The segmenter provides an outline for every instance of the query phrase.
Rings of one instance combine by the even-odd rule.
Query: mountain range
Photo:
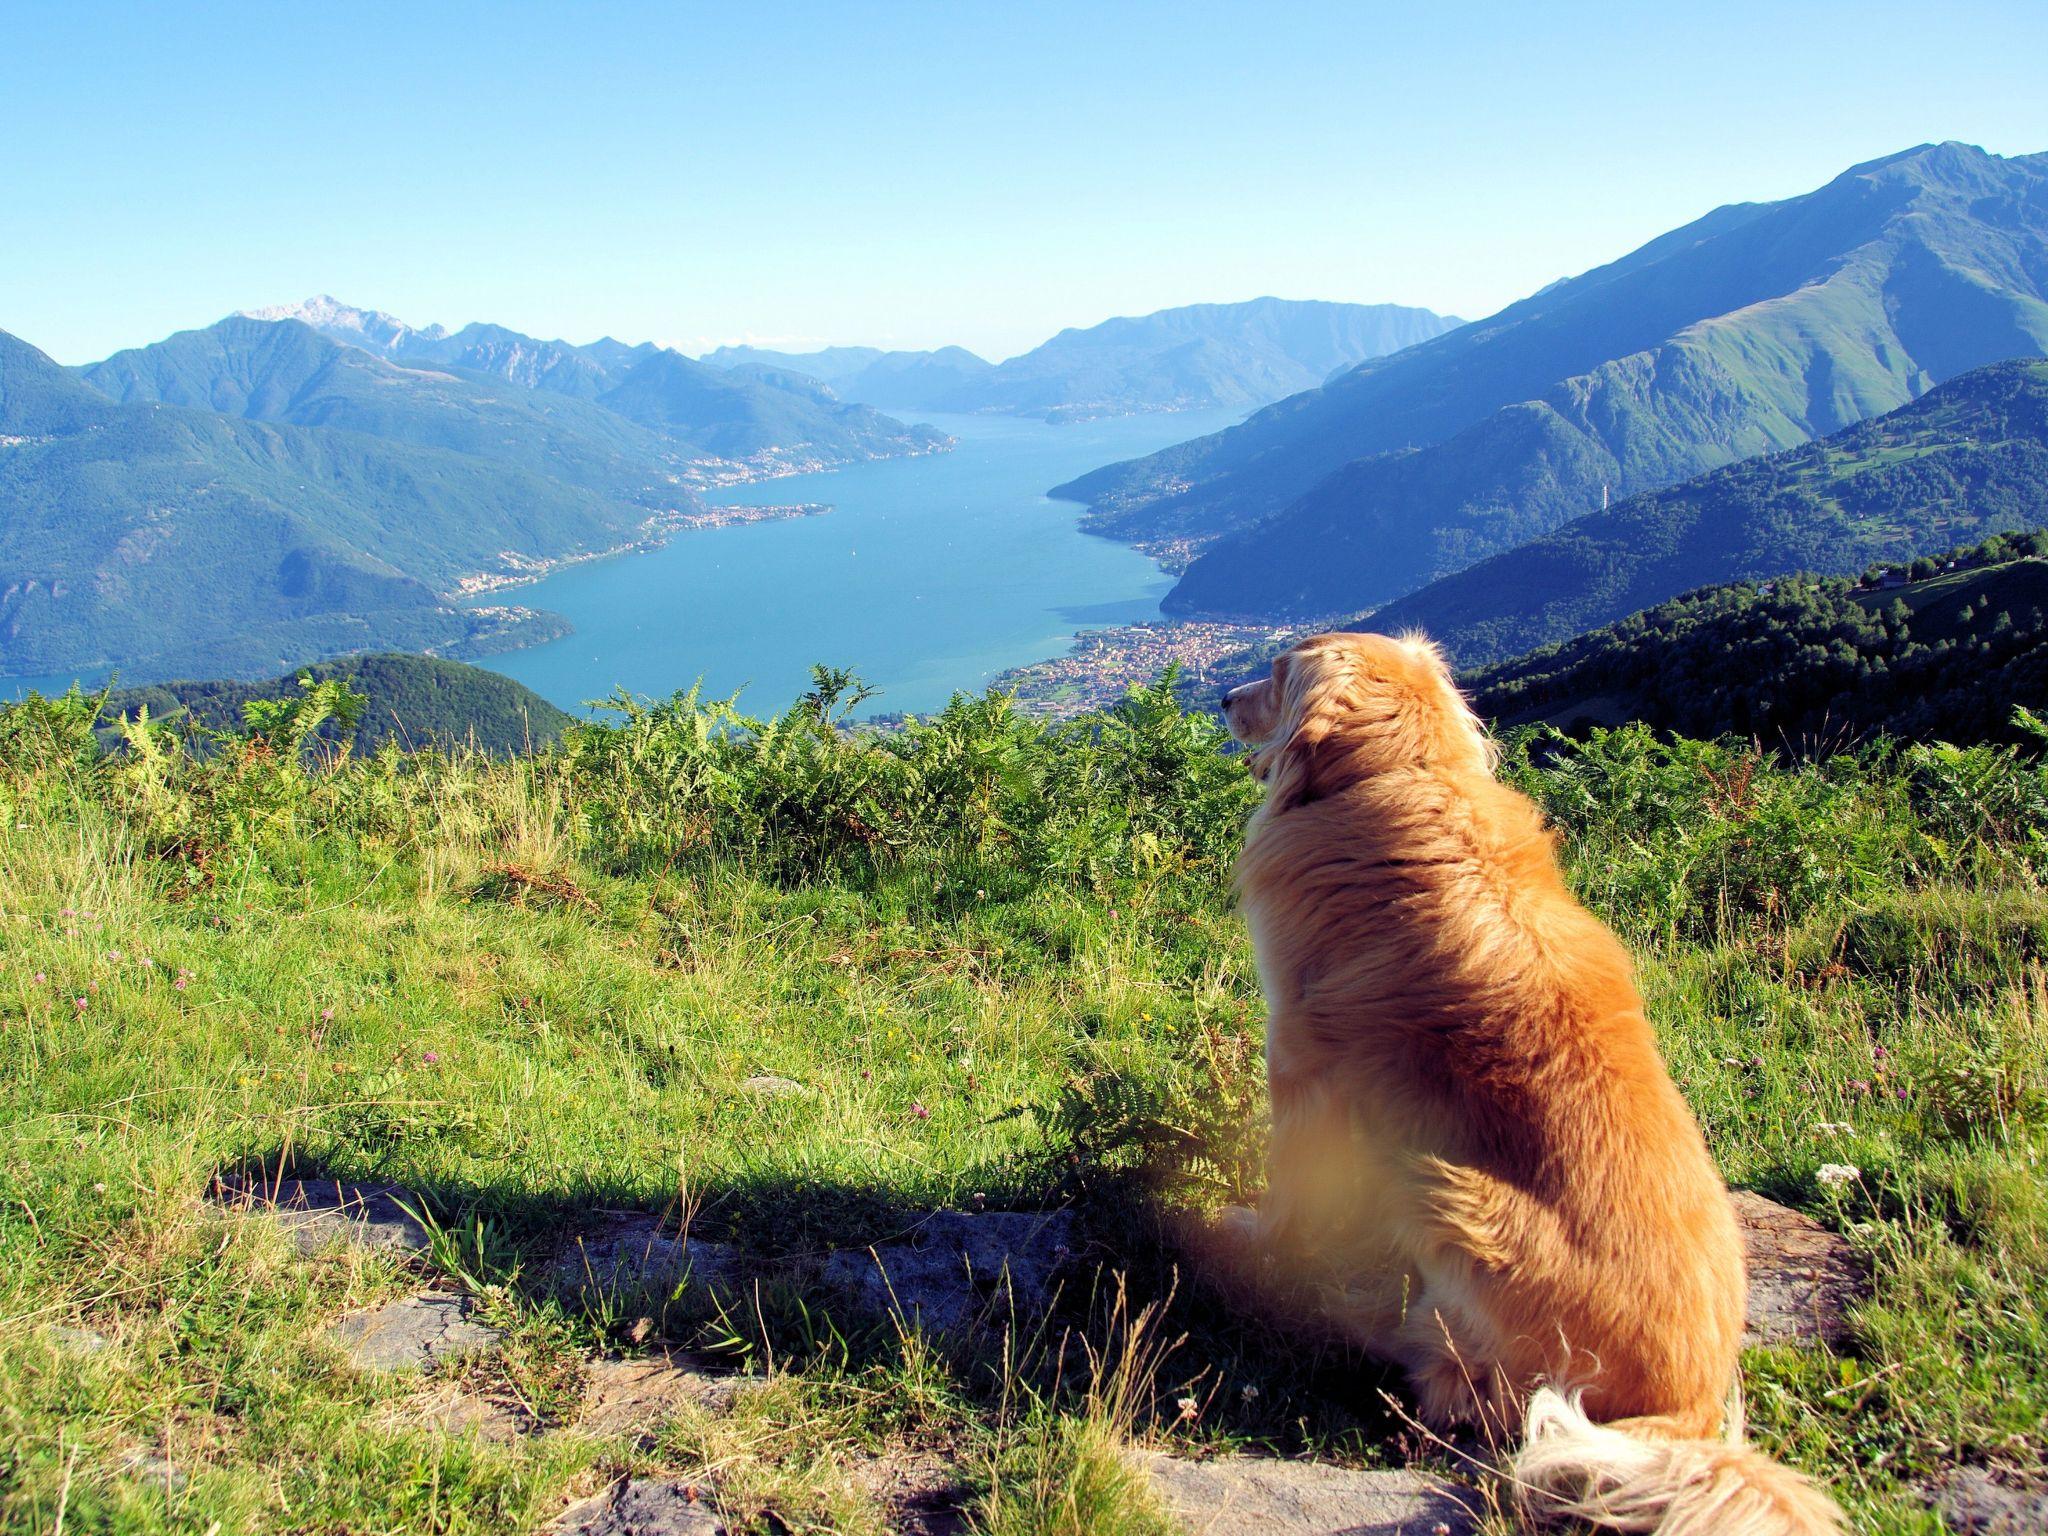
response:
[[[698,506],[694,486],[944,448],[950,438],[841,401],[811,378],[712,369],[664,348],[604,342],[580,349],[485,325],[450,333],[320,298],[285,313],[240,315],[70,371],[4,332],[0,339],[0,677],[117,669],[137,681],[182,674],[248,676],[371,647],[486,653],[564,633],[562,620],[521,607],[464,605],[456,594],[646,540]]]
[[[497,380],[538,396],[576,401],[661,435],[668,450],[698,461],[732,461],[734,467],[783,471],[935,450],[946,445],[945,435],[896,421],[867,406],[843,401],[810,377],[771,370],[714,368],[652,343],[630,345],[607,338],[582,346],[536,338],[492,324],[471,324],[451,334],[438,325],[417,329],[379,311],[361,310],[322,295],[301,304],[251,312],[211,329],[263,323],[306,326],[328,340],[416,372],[439,371],[463,380]],[[96,366],[102,371],[132,353]]]
[[[775,352],[749,347],[721,347],[703,360],[719,367],[762,365],[808,374],[830,385],[840,397],[894,409],[1025,415],[1058,421],[1141,412],[1252,407],[1319,384],[1334,371],[1426,341],[1462,323],[1417,307],[1284,300],[1268,297],[1240,303],[1192,305],[1062,331],[1035,349],[996,365],[956,346],[926,353],[843,347],[810,353]]]
[[[1711,584],[1766,580],[1792,572],[1847,576],[1876,561],[1910,559],[2003,532],[2048,525],[2048,359],[2027,359],[1992,365],[1956,377],[1906,406],[1807,445],[1721,468],[1668,489],[1644,493],[1447,577],[1372,613],[1360,626],[1393,631],[1418,627],[1445,644],[1461,666],[1483,666],[1600,626],[1684,592]]]
[[[2048,154],[2005,158],[1954,143],[1918,148],[1852,168],[1816,191],[1777,202],[1724,206],[1608,265],[1554,284],[1492,316],[1359,367],[1262,410],[1237,427],[1078,478],[1052,494],[1088,503],[1091,529],[1190,562],[1165,605],[1178,614],[1329,615],[1380,604],[1626,496],[1758,454],[1782,450],[1905,403],[1938,382],[1984,363],[2048,350]]]
[[[154,402],[117,403],[25,342],[0,331],[0,676],[121,668],[138,680],[171,675],[264,675],[305,660],[375,647],[485,651],[560,634],[560,623],[522,608],[462,608],[439,595],[465,573],[491,567],[509,550],[559,554],[612,546],[636,536],[645,508],[508,463],[345,428],[312,428]]]

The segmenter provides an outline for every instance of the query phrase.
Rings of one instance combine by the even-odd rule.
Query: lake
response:
[[[558,611],[577,629],[565,639],[482,661],[572,711],[619,688],[663,697],[698,680],[719,697],[744,688],[750,709],[772,713],[804,691],[813,662],[850,667],[880,691],[866,710],[928,712],[1008,668],[1068,651],[1076,631],[1157,618],[1159,599],[1173,583],[1145,555],[1078,531],[1079,506],[1046,499],[1044,490],[1087,470],[1228,426],[1239,413],[1214,411],[1128,417],[1056,426],[1005,417],[916,415],[959,439],[948,454],[881,461],[724,489],[705,498],[719,505],[828,503],[827,515],[682,532],[661,549],[572,566],[492,599]]]

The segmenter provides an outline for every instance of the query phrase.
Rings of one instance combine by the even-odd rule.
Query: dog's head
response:
[[[1423,637],[1338,632],[1307,637],[1274,659],[1270,676],[1228,691],[1221,703],[1225,722],[1236,739],[1257,749],[1250,760],[1253,774],[1269,786],[1269,802],[1277,808],[1321,798],[1354,781],[1400,767],[1491,773],[1495,754],[1482,726],[1457,689],[1440,650]]]

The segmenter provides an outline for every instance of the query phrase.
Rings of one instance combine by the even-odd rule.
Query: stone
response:
[[[808,1095],[809,1091],[803,1084],[784,1077],[763,1074],[749,1077],[740,1083],[741,1090],[756,1097],[772,1099]]]
[[[585,1392],[574,1428],[589,1435],[604,1436],[642,1432],[689,1405],[715,1412],[725,1410],[746,1386],[745,1378],[701,1371],[687,1355],[663,1351],[641,1355],[594,1360],[587,1363]]]
[[[722,1536],[725,1527],[704,1501],[707,1491],[697,1484],[672,1479],[634,1478],[620,1482],[600,1495],[571,1506],[550,1529],[557,1536]]]
[[[51,1336],[58,1346],[69,1353],[87,1355],[100,1353],[108,1347],[108,1340],[102,1335],[91,1330],[65,1325],[56,1325],[50,1329]]]
[[[123,1473],[141,1482],[160,1489],[168,1495],[183,1491],[187,1484],[187,1476],[156,1446],[138,1446],[130,1449],[120,1457],[120,1466]]]
[[[215,1198],[236,1208],[272,1216],[289,1230],[300,1252],[310,1255],[340,1243],[364,1249],[424,1255],[430,1248],[430,1232],[411,1212],[423,1208],[418,1196],[398,1186],[295,1179],[276,1181],[223,1176],[215,1182]]]
[[[1041,1311],[1051,1304],[1054,1278],[1069,1256],[1073,1221],[1068,1213],[936,1211],[921,1218],[901,1240],[859,1250],[843,1249],[830,1254],[823,1269],[826,1283],[871,1311],[900,1316],[907,1325],[935,1333],[960,1333],[981,1320],[1008,1321],[1012,1299],[1018,1314]]]
[[[373,1413],[372,1422],[382,1428],[406,1431],[425,1429],[453,1437],[464,1437],[496,1443],[511,1443],[537,1431],[538,1421],[520,1404],[474,1393],[459,1380],[441,1376],[419,1396],[384,1403]]]
[[[1929,1504],[1939,1512],[1947,1529],[1959,1536],[2031,1536],[2048,1529],[2048,1482],[2036,1480],[2030,1487],[1980,1467],[1961,1467],[1949,1474],[1940,1485],[1926,1492]]]
[[[1185,1530],[1205,1536],[1463,1536],[1478,1529],[1475,1500],[1459,1494],[1450,1484],[1414,1471],[1357,1470],[1313,1463],[1232,1454],[1200,1462],[1151,1452],[1139,1460],[1162,1503]]]
[[[328,1326],[327,1336],[343,1349],[351,1363],[360,1369],[384,1373],[423,1369],[457,1355],[493,1348],[504,1337],[499,1330],[473,1320],[475,1304],[469,1297],[451,1292],[431,1291],[403,1298],[376,1309],[342,1317]]]
[[[1776,1203],[1752,1191],[1731,1191],[1731,1198],[1744,1241],[1750,1283],[1744,1345],[1839,1343],[1847,1337],[1846,1310],[1869,1293],[1863,1273],[1846,1241],[1810,1217]]]
[[[542,1279],[550,1289],[587,1299],[647,1291],[671,1294],[680,1286],[736,1294],[745,1287],[742,1257],[734,1246],[665,1231],[656,1216],[619,1216],[604,1228],[575,1237],[545,1268]]]

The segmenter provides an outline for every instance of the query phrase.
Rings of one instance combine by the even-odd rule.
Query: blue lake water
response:
[[[1131,417],[1056,426],[1008,418],[919,415],[959,439],[949,454],[892,460],[729,488],[706,498],[721,504],[829,503],[828,515],[681,533],[658,550],[574,566],[495,598],[563,613],[577,629],[565,639],[483,661],[572,711],[619,688],[662,697],[699,679],[717,696],[745,688],[747,705],[760,713],[781,708],[806,688],[812,663],[850,667],[880,691],[868,710],[927,712],[1011,666],[1067,652],[1077,631],[1153,618],[1171,580],[1141,553],[1078,531],[1079,506],[1046,499],[1044,490],[1081,472],[1228,426],[1236,413],[1206,412]]]

